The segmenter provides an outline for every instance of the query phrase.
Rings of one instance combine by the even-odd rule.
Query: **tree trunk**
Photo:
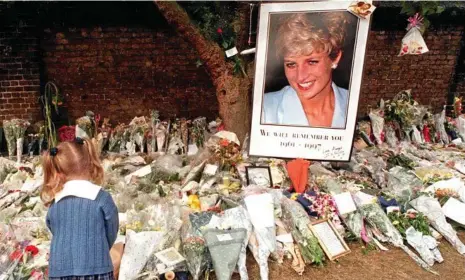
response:
[[[184,9],[175,2],[167,1],[155,1],[155,3],[164,17],[183,39],[190,43],[192,47],[196,50],[215,86],[217,99],[219,104],[219,113],[224,122],[226,129],[237,134],[240,140],[243,140],[250,127],[250,120],[251,114],[249,100],[251,85],[250,79],[246,77],[239,77],[234,75],[232,65],[226,61],[224,52],[216,43],[206,39],[192,22]]]

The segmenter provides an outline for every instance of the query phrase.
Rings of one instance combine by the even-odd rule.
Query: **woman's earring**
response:
[[[335,63],[332,64],[332,69],[336,69],[338,65]]]

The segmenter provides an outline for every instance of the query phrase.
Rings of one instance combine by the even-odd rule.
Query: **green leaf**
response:
[[[228,43],[225,41],[224,40],[222,44],[223,48],[228,49]]]
[[[442,13],[445,9],[445,7],[443,6],[438,6],[436,10],[437,15],[438,14]]]
[[[415,10],[412,4],[410,3],[404,2],[402,5],[402,9],[400,13],[402,14],[413,15],[415,12]]]

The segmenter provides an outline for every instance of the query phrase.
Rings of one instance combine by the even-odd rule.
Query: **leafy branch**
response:
[[[445,11],[445,7],[439,3],[441,1],[402,1],[402,7],[401,14],[405,14],[409,16],[413,16],[417,13],[424,18],[423,21],[423,27],[419,30],[423,33],[429,27],[431,23],[426,16],[436,15],[440,14]]]

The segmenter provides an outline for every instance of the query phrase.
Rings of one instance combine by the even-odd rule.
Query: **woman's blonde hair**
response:
[[[275,43],[276,45],[276,52],[278,59],[284,59],[282,58],[289,55],[291,56],[308,55],[314,52],[326,52],[333,61],[343,49],[344,40],[346,32],[346,27],[348,22],[348,18],[345,12],[328,12],[326,13],[294,13],[283,17],[280,22]]]
[[[88,139],[74,142],[62,142],[55,148],[50,149],[50,151],[43,154],[42,162],[44,173],[44,182],[40,196],[45,205],[49,206],[53,200],[56,194],[62,190],[65,183],[71,178],[87,179],[96,184],[102,184],[104,176],[104,171],[93,144]]]

